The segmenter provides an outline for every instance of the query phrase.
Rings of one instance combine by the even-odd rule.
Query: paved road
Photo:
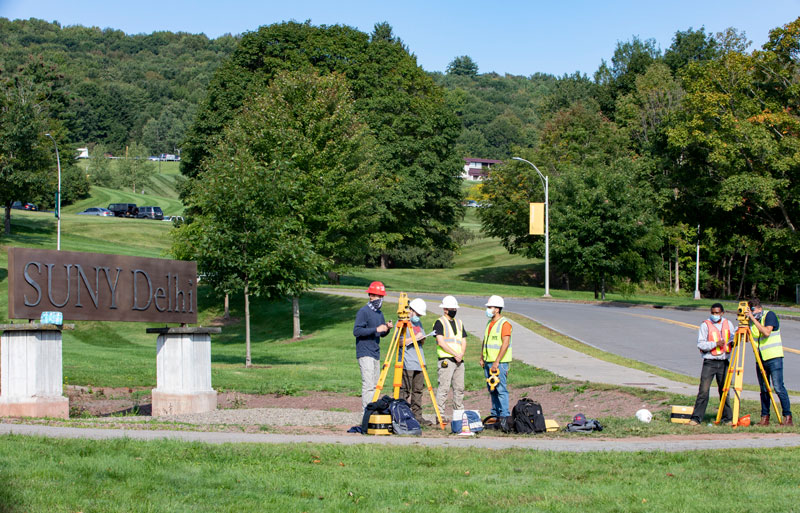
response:
[[[707,310],[658,309],[650,307],[616,306],[529,299],[507,299],[506,310],[524,315],[563,334],[605,351],[637,360],[689,376],[698,376],[702,365],[696,343],[698,326],[707,316]],[[785,319],[780,322],[785,349],[784,370],[784,383],[790,390],[800,390],[800,322]],[[746,356],[744,377],[746,383],[757,384],[753,354],[749,350]],[[485,303],[485,298],[459,297],[461,303],[482,307]]]

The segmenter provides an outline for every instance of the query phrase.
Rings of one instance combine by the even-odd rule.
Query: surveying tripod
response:
[[[740,302],[737,315],[738,327],[734,339],[730,362],[724,383],[718,411],[715,424],[720,424],[732,379],[734,383],[734,393],[732,413],[732,427],[737,428],[739,421],[739,412],[741,392],[743,387],[743,376],[745,356],[745,344],[749,343],[755,357],[759,371],[769,395],[779,423],[782,424],[782,422],[769,380],[764,368],[755,340],[753,340],[746,314],[748,307],[746,302]]]
[[[395,331],[392,337],[372,400],[373,403],[378,400],[389,370],[390,362],[394,361],[393,394],[394,399],[399,399],[399,391],[402,383],[405,348],[409,338],[413,343],[434,408],[440,428],[444,430],[445,426],[440,413],[420,348],[414,335],[413,326],[410,320],[409,301],[406,293],[401,291],[398,303],[398,320],[395,326]]]

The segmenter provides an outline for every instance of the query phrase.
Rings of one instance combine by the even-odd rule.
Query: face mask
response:
[[[411,319],[412,323],[419,323],[420,321],[420,317],[418,316],[412,316]]]
[[[447,314],[450,318],[455,318],[457,313],[457,310],[449,310],[448,309]]]
[[[720,322],[721,318],[721,315],[712,314],[711,317],[710,317],[713,322],[716,323]]]
[[[754,317],[755,319],[760,321],[763,315],[763,311],[760,312],[756,313],[755,312]]]
[[[375,310],[379,310],[381,308],[383,300],[380,298],[378,299],[377,299],[370,301],[370,303]]]
[[[488,308],[485,311],[486,315],[488,318],[492,318],[494,315],[492,309]]]

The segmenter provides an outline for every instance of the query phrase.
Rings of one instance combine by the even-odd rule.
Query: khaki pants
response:
[[[445,414],[447,400],[449,391],[452,385],[453,393],[453,410],[463,410],[464,382],[464,376],[465,370],[463,361],[459,363],[447,359],[438,361],[438,387],[436,395],[437,403],[443,415]],[[446,361],[447,367],[442,366]]]
[[[380,361],[370,357],[359,357],[358,362],[360,367],[362,382],[362,408],[365,408],[372,400],[380,375]]]

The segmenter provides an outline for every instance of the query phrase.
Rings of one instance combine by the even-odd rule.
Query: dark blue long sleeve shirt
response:
[[[382,311],[373,311],[368,305],[364,305],[357,313],[354,325],[353,334],[356,338],[356,355],[358,359],[365,356],[380,360],[380,338],[389,334],[390,329],[381,334],[377,332],[377,327],[386,322]]]

